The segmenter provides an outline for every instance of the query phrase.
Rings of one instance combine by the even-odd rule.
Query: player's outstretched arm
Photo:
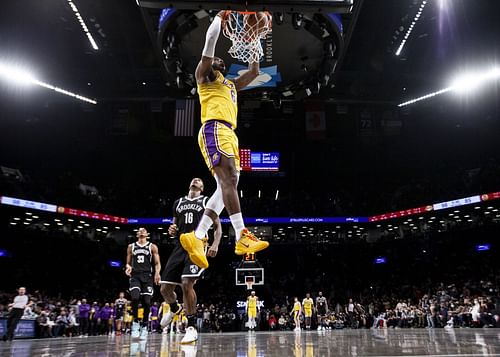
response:
[[[218,13],[218,14],[210,25],[207,31],[206,36],[205,43],[202,54],[202,58],[198,64],[195,72],[195,76],[197,83],[206,83],[215,80],[216,76],[212,68],[212,64],[215,53],[215,49],[218,38],[220,33],[222,21],[223,11]]]
[[[249,63],[248,70],[248,71],[238,77],[234,79],[235,86],[237,91],[241,90],[243,89],[253,81],[259,74],[260,66],[258,62],[252,62],[254,63]]]

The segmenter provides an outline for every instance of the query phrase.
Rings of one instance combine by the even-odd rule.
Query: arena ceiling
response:
[[[346,29],[352,25],[353,31],[330,85],[321,92],[321,97],[346,100],[368,100],[397,102],[401,99],[443,87],[450,76],[459,71],[487,65],[497,61],[499,51],[497,37],[500,25],[496,18],[500,5],[496,0],[475,1],[451,0],[430,1],[410,36],[400,56],[395,53],[421,3],[421,0],[378,0],[364,1],[354,0],[360,5],[359,18],[345,16]],[[74,1],[99,47],[97,51],[92,48],[67,0],[44,2],[32,0],[21,0],[13,2],[2,2],[0,14],[0,45],[2,62],[13,63],[30,68],[44,78],[66,88],[70,88],[101,100],[112,100],[122,98],[155,98],[179,95],[179,91],[170,85],[150,31],[147,17],[134,0]],[[60,97],[40,90],[40,98],[53,100]],[[284,40],[280,40],[277,53],[283,51]],[[287,62],[285,57],[277,57],[277,61]],[[8,88],[2,94],[11,94],[12,90]],[[298,38],[307,42],[308,38]]]

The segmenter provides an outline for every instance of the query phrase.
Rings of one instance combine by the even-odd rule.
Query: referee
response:
[[[28,304],[28,297],[26,294],[26,288],[21,286],[18,290],[18,296],[15,297],[13,303],[9,305],[10,310],[7,322],[7,331],[3,338],[4,341],[11,340],[14,338],[14,333],[18,324],[24,313],[25,308]]]

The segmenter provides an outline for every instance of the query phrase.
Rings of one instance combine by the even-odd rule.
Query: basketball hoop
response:
[[[223,34],[232,41],[232,45],[228,52],[234,58],[246,63],[259,62],[264,54],[261,42],[272,30],[272,15],[268,12],[248,12],[226,11],[223,16]]]
[[[245,279],[245,285],[247,286],[247,290],[252,290],[252,288],[255,282],[255,277],[253,276],[246,276]]]

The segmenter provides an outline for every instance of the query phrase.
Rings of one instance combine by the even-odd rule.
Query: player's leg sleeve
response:
[[[147,323],[149,315],[150,311],[151,301],[151,296],[149,295],[143,295],[143,302],[144,314],[143,321]]]
[[[220,215],[220,214],[224,208],[223,196],[222,195],[222,190],[219,178],[215,174],[215,179],[217,183],[217,187],[216,190],[207,202],[206,207],[207,208],[213,211],[218,215]]]

